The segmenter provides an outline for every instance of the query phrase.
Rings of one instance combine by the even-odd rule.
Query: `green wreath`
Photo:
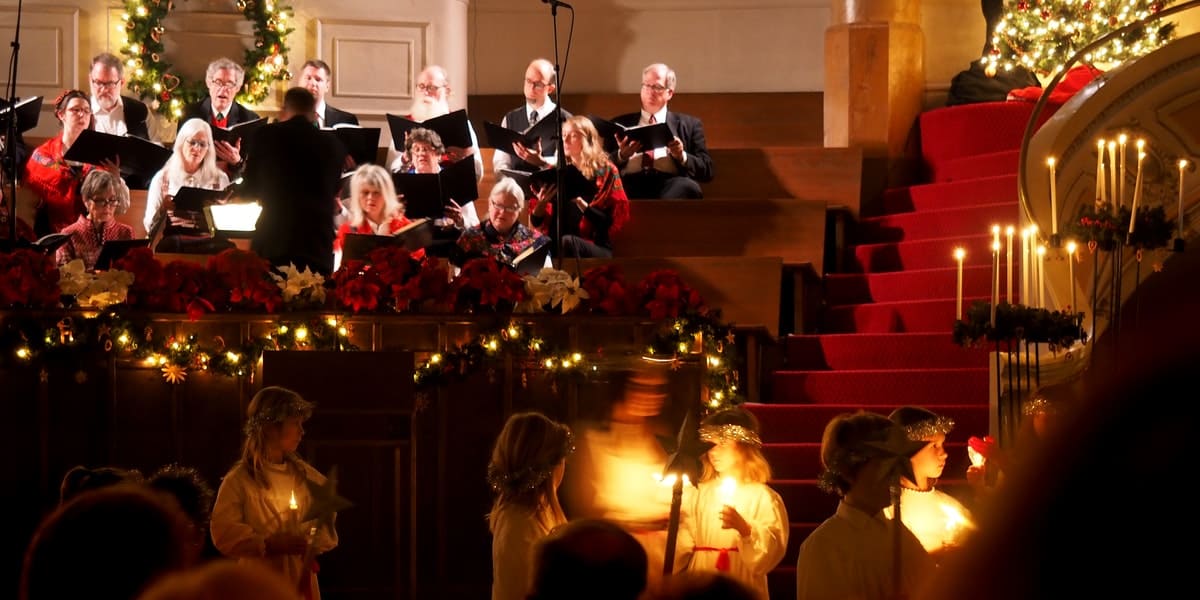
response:
[[[171,72],[172,64],[163,60],[164,47],[162,40],[165,31],[162,22],[175,6],[173,0],[125,0],[125,11],[122,17],[128,40],[120,52],[126,57],[126,77],[129,89],[147,102],[152,110],[171,119],[182,118],[184,107],[205,98],[208,90],[204,81],[189,81]],[[244,85],[236,98],[239,103],[258,104],[268,96],[272,82],[289,79],[286,36],[294,30],[288,24],[292,14],[292,7],[277,4],[271,0],[236,0],[236,6],[246,19],[254,24],[255,47],[245,51],[242,65],[245,71]]]

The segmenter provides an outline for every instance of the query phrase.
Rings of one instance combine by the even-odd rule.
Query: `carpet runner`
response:
[[[817,334],[788,336],[784,368],[772,374],[766,402],[747,405],[762,422],[764,450],[775,473],[772,485],[784,498],[792,524],[788,553],[770,578],[772,600],[794,599],[794,570],[799,544],[836,508],[836,498],[819,490],[815,482],[820,472],[819,447],[824,426],[837,414],[863,409],[885,414],[902,405],[923,406],[954,418],[958,424],[946,443],[950,456],[941,489],[962,492],[967,459],[964,445],[968,436],[988,433],[988,366],[986,350],[961,348],[952,341],[957,271],[952,249],[964,246],[964,309],[976,300],[987,300],[991,292],[990,225],[1016,222],[1018,214],[1016,175],[1020,142],[1033,105],[1022,103],[990,103],[938,109],[921,114],[919,127],[928,183],[885,191],[878,214],[862,215],[851,234],[846,271],[825,276],[826,305]]]

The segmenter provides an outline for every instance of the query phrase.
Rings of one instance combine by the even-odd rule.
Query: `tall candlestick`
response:
[[[1099,189],[1097,201],[1097,211],[1108,204],[1108,197],[1105,183],[1107,179],[1106,174],[1107,170],[1104,164],[1100,164],[1099,173],[1098,177],[1099,181]]]
[[[957,262],[956,304],[956,319],[961,321],[963,317],[962,311],[963,295],[963,263],[965,256],[965,249],[961,247],[956,247],[954,251],[954,257]]]
[[[998,300],[999,288],[999,260],[1000,242],[997,240],[992,243],[993,265],[993,270],[991,299],[990,322],[991,326],[995,328],[995,320]]]
[[[1138,153],[1136,175],[1135,185],[1131,209],[1131,215],[1128,233],[1131,236],[1134,232],[1137,212],[1142,190],[1143,172],[1143,161],[1147,154],[1141,149],[1144,145],[1143,140],[1139,140],[1138,145]]]
[[[1015,231],[1014,227],[1010,225],[1006,228],[1007,246],[1007,267],[1006,271],[1007,279],[1007,303],[1013,305],[1013,239]]]
[[[1189,162],[1185,159],[1180,159],[1178,163],[1179,171],[1178,209],[1177,221],[1178,223],[1178,232],[1177,237],[1183,240],[1183,224],[1184,214],[1183,210],[1184,190],[1184,176],[1185,170]]]
[[[1095,194],[1097,206],[1105,201],[1104,190],[1104,166],[1103,164],[1105,141],[1102,137],[1097,142],[1097,153],[1096,176]]]
[[[1110,184],[1108,189],[1114,214],[1119,205],[1119,198],[1117,194],[1117,142],[1110,139],[1107,143],[1109,163],[1110,167],[1108,170],[1109,174]]]
[[[1074,255],[1077,247],[1075,241],[1070,241],[1067,245],[1069,273],[1069,283],[1071,295],[1071,314],[1075,314],[1078,310],[1076,302],[1076,285],[1073,274],[1074,270],[1073,267],[1075,259]]]
[[[1046,250],[1046,246],[1040,244],[1037,246],[1038,266],[1038,308],[1045,308],[1046,304],[1045,299],[1045,288],[1044,265]]]
[[[1047,159],[1047,165],[1049,169],[1050,208],[1050,214],[1052,229],[1052,235],[1058,235],[1057,219],[1056,196],[1056,159],[1052,156]]]
[[[1126,183],[1126,145],[1128,137],[1125,133],[1121,133],[1118,137],[1119,151],[1118,202],[1118,206],[1123,205],[1125,195]]]

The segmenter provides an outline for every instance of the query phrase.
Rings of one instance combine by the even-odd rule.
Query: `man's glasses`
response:
[[[111,89],[120,86],[122,80],[111,81],[107,81],[91,79],[91,83],[97,87],[103,89]]]
[[[526,78],[525,83],[531,87],[536,90],[541,90],[547,87],[548,84],[538,81],[534,81]]]
[[[194,148],[199,148],[204,149],[209,147],[209,143],[205,140],[199,139],[192,139],[186,141],[188,146]]]
[[[231,90],[237,89],[240,85],[240,83],[231,81],[215,80],[210,80],[209,83],[213,86],[220,89]]]
[[[416,85],[416,89],[422,92],[427,93],[435,93],[446,87],[445,85],[439,85],[419,83]]]
[[[647,84],[643,83],[641,87],[654,93],[659,94],[663,93],[670,88],[657,84]]]
[[[92,199],[92,205],[99,207],[106,207],[104,206],[114,207],[119,204],[119,200],[113,196],[109,198],[98,198]]]

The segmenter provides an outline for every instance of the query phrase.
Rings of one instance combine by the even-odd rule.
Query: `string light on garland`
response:
[[[163,22],[174,8],[173,0],[126,0],[118,30],[127,36],[120,53],[126,57],[126,78],[130,90],[148,103],[157,113],[172,119],[182,118],[184,107],[207,96],[206,82],[189,80],[172,71],[173,64],[165,60],[163,38],[166,32]],[[254,32],[254,45],[244,51],[242,66],[245,72],[244,85],[237,97],[238,102],[257,105],[267,98],[275,82],[289,80],[287,36],[293,31],[290,22],[293,8],[267,1],[237,0],[236,7],[246,20],[251,22]]]
[[[993,76],[998,69],[1009,71],[1019,66],[1045,77],[1062,71],[1065,62],[1077,52],[1106,34],[1159,12],[1172,2],[1165,0],[1059,0],[1037,2],[1033,0],[1007,0],[1005,16],[991,33],[991,51],[980,60],[988,74]],[[1083,57],[1084,63],[1101,63],[1110,68],[1154,50],[1173,39],[1176,27],[1174,22],[1156,21],[1117,37]]]

